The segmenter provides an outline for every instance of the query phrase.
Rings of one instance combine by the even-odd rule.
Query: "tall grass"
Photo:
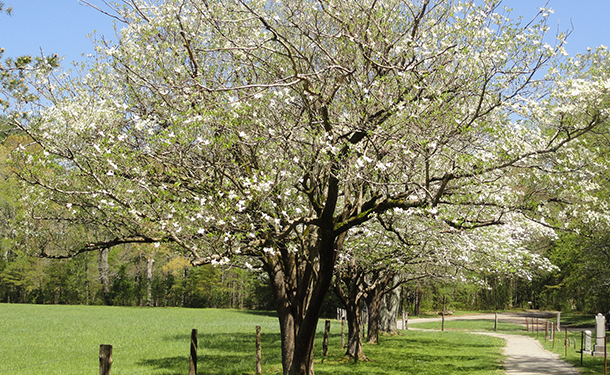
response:
[[[264,345],[271,350],[279,339],[277,319],[267,314],[247,313],[230,310],[161,308],[144,308],[85,306],[23,305],[0,305],[0,374],[75,374],[96,373],[99,367],[98,354],[100,344],[113,344],[113,374],[188,374],[188,359],[191,329],[197,328],[199,333],[199,358],[209,374],[233,374],[252,368],[255,326],[262,325]],[[279,362],[279,350],[276,356],[270,350],[265,357],[267,362]]]

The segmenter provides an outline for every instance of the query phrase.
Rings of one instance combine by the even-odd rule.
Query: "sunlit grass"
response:
[[[255,325],[262,326],[264,344],[269,348],[277,347],[277,356],[271,351],[264,356],[267,362],[279,362],[279,345],[273,342],[280,340],[277,319],[269,314],[246,313],[232,310],[159,308],[143,308],[84,306],[17,305],[0,304],[0,373],[21,374],[72,374],[97,373],[99,365],[98,355],[100,343],[113,345],[113,363],[112,371],[113,375],[141,373],[170,375],[188,373],[188,360],[191,329],[198,329],[200,366],[206,366],[205,374],[235,374],[254,367]]]
[[[154,374],[161,375],[183,375],[188,373],[188,360],[191,329],[196,328],[199,334],[198,373],[223,375],[234,374],[254,374],[255,362],[255,325],[262,325],[263,374],[281,374],[281,362],[279,324],[273,313],[206,309],[106,307],[96,306],[18,305],[0,304],[0,374],[17,375],[46,374],[78,375],[97,372],[99,365],[98,356],[100,344],[113,344],[112,375]],[[328,357],[322,360],[322,330],[324,325],[322,320],[318,327],[315,352],[316,374],[501,374],[503,340],[490,337],[470,335],[462,332],[437,332],[407,331],[392,337],[380,336],[380,345],[365,345],[364,350],[371,361],[355,363],[344,360],[344,350],[340,346],[340,324],[333,320]]]
[[[494,331],[494,320],[482,320],[446,320],[444,324],[445,330],[478,331]],[[520,325],[499,321],[497,325],[497,332],[517,332],[524,331],[527,329]],[[412,323],[408,327],[416,328],[440,330],[443,324],[439,321],[433,322]]]
[[[505,344],[504,340],[492,337],[475,335],[459,332],[439,332],[408,330],[394,336],[380,336],[380,345],[365,345],[364,351],[371,361],[356,363],[343,361],[343,354],[335,336],[335,342],[331,341],[332,350],[329,354],[329,358],[323,363],[316,363],[316,374],[320,375],[343,374],[410,374],[417,375],[421,374],[438,375],[452,374],[497,375],[503,374],[502,365],[503,358],[502,354]]]

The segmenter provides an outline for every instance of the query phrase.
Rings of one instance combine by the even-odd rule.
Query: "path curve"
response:
[[[474,334],[480,334],[487,335],[504,339],[507,342],[503,354],[508,357],[505,360],[504,365],[507,375],[575,375],[579,374],[578,369],[566,362],[560,359],[558,355],[544,349],[538,341],[528,336],[505,334],[493,332],[468,332]],[[492,320],[495,318],[494,314],[480,314],[478,315],[456,316],[447,316],[445,320],[461,320],[488,319]],[[498,314],[499,320],[514,322],[518,324],[524,320],[524,315],[520,314]],[[440,321],[442,318],[417,318],[415,319],[409,319],[409,323],[415,323],[427,321]],[[400,327],[403,323],[399,322]]]
[[[538,375],[542,374],[549,375],[576,375],[580,373],[574,366],[560,359],[558,355],[544,349],[538,341],[530,337],[518,335],[502,334],[487,332],[471,332],[474,334],[483,334],[504,339],[506,340],[506,345],[504,351],[506,358],[504,364],[506,375]]]

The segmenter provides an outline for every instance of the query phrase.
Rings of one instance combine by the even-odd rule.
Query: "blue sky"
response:
[[[4,15],[0,16],[0,47],[5,48],[5,57],[39,53],[42,48],[46,54],[55,53],[65,57],[65,62],[81,59],[81,54],[93,53],[93,47],[87,36],[94,31],[114,39],[114,34],[112,19],[89,7],[80,4],[78,0],[3,0],[8,5],[13,5],[14,13],[12,17]],[[585,52],[588,46],[595,47],[601,44],[610,45],[610,0],[550,0],[549,6],[555,10],[550,20],[551,32],[554,33],[558,25],[561,30],[570,29],[573,24],[574,30],[565,48],[570,55]],[[539,7],[545,4],[547,0],[505,0],[503,4],[514,9],[514,16],[522,14],[527,20],[535,14]],[[95,4],[102,4],[101,0],[89,0]]]
[[[78,0],[3,0],[6,6],[13,5],[13,16],[0,15],[0,47],[5,48],[5,57],[19,56],[25,54],[39,54],[41,49],[47,54],[57,53],[68,61],[81,60],[81,54],[93,53],[92,42],[88,39],[87,35],[95,31],[108,36],[114,38],[113,22],[111,18],[87,6],[81,5]],[[92,4],[101,4],[100,0],[91,0]]]

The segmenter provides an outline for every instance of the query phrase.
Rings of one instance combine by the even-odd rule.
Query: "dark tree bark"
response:
[[[380,272],[372,272],[369,277],[370,282],[366,290],[366,300],[369,310],[369,322],[367,336],[367,343],[377,344],[379,335],[380,325],[380,319],[382,300],[386,294],[388,285],[392,279],[392,275]]]
[[[277,246],[278,254],[265,256],[262,265],[269,276],[274,294],[275,306],[280,322],[283,372],[287,375],[310,375],[314,374],[313,359],[314,339],[324,297],[330,287],[336,260],[336,253],[342,245],[342,236],[335,237],[332,231],[325,233],[321,229],[311,235],[313,244],[308,246],[304,252],[291,252],[286,247]]]
[[[422,290],[418,288],[415,291],[414,314],[415,316],[419,316],[420,314],[421,303],[423,295],[423,290]]]
[[[347,345],[346,356],[356,361],[367,361],[369,360],[364,353],[363,348],[361,326],[362,328],[362,317],[361,315],[363,303],[361,299],[359,305],[350,304],[346,307],[348,327],[348,341]]]
[[[383,290],[385,285],[380,284],[375,287],[371,289],[367,293],[366,302],[368,307],[369,317],[368,329],[367,334],[367,343],[376,344],[378,343],[379,331],[380,310],[381,306],[381,302],[384,295]]]
[[[353,260],[347,267],[346,272],[337,272],[334,288],[335,293],[343,303],[345,307],[347,317],[348,333],[348,341],[345,356],[356,361],[367,361],[368,359],[365,355],[363,349],[362,330],[362,316],[361,314],[364,303],[365,295],[363,291],[363,282],[364,272],[358,268]]]

